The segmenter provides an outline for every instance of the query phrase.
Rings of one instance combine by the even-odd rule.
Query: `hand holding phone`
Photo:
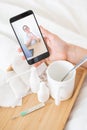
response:
[[[14,17],[10,18],[10,22],[13,30],[16,36],[22,50],[28,63],[31,64],[33,64],[40,61],[41,60],[47,58],[49,55],[49,53],[43,37],[38,24],[35,16],[33,12],[34,11],[28,10],[30,11],[27,11]]]

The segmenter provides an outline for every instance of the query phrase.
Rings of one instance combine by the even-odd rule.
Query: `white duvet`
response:
[[[55,33],[61,37],[61,38],[70,43],[72,43],[78,45],[82,47],[87,48],[87,2],[86,0],[0,0],[0,69],[5,70],[13,61],[16,54],[17,56],[16,47],[18,44],[16,39],[10,26],[9,22],[9,18],[26,10],[30,10],[31,9],[36,13],[37,19],[39,23],[40,24],[49,30]],[[66,126],[65,130],[87,130],[87,84],[87,78],[86,78],[82,88],[79,96],[72,112]]]

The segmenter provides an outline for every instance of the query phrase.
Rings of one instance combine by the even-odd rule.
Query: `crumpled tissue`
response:
[[[32,93],[31,90],[29,80],[31,73],[32,66],[30,66],[27,62],[22,60],[20,56],[16,56],[16,57],[13,62],[12,65],[13,71],[6,72],[2,71],[0,71],[0,106],[3,107],[10,107],[21,106],[22,104],[22,98],[27,95],[31,93]],[[46,64],[44,63],[41,64],[41,65],[37,67],[37,70],[36,68],[39,78],[42,75],[47,68]]]

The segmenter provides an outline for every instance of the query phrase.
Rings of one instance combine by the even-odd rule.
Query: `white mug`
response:
[[[70,69],[74,67],[73,64],[67,61],[61,60],[57,61],[55,61],[49,65],[46,72],[47,74],[48,85],[49,87],[51,96],[54,98],[55,102],[56,105],[60,105],[59,104],[62,100],[66,100],[70,98],[72,95],[74,90],[75,78],[76,72],[75,70],[67,76],[67,78],[63,81],[61,81],[61,80]]]

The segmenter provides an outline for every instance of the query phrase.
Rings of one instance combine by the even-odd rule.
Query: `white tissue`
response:
[[[20,79],[20,77],[15,77],[16,76],[16,73],[14,71],[11,71],[7,73],[7,76],[9,78],[9,84],[15,95],[15,96],[18,99],[22,98],[24,96],[27,94],[27,92],[29,91],[29,88],[26,86],[26,84],[23,82],[22,79]],[[14,77],[13,79],[12,77]],[[11,79],[12,78],[12,79]]]
[[[9,84],[5,82],[2,86],[2,84],[0,84],[0,106],[3,107],[11,107],[20,106],[22,103],[22,99],[18,100],[15,96],[12,90],[9,86]]]
[[[31,92],[30,90],[30,86],[31,84],[31,88],[32,92],[37,93],[40,87],[40,80],[44,80],[45,75],[44,74],[45,71],[47,67],[45,63],[43,63],[36,68],[35,67],[31,67],[27,62],[22,60],[20,56],[18,56],[18,58],[17,56],[12,64],[13,71],[5,72],[4,73],[1,69],[0,72],[0,106],[5,107],[13,107],[22,105],[22,98],[28,94],[32,93]],[[46,97],[43,101],[42,97],[40,96],[40,101],[43,102],[47,100],[47,95]],[[40,92],[41,94],[41,89]]]
[[[41,102],[46,102],[49,98],[49,90],[45,83],[46,82],[41,82],[40,84],[40,88],[37,94],[38,94],[38,100]]]
[[[12,66],[14,70],[16,73],[20,73],[30,69],[31,67],[27,62],[26,60],[22,60],[21,56],[16,56],[12,64]]]
[[[15,96],[12,90],[9,85],[10,84],[6,82],[6,72],[5,72],[1,70],[0,71],[0,106],[3,107],[11,107],[20,106],[22,103],[22,99],[18,100]]]
[[[30,87],[29,80],[31,71],[31,69],[30,71],[31,67],[27,62],[26,60],[21,60],[23,59],[19,56],[16,56],[12,64],[13,69],[17,74],[21,74],[20,77],[27,86],[29,89]]]
[[[37,71],[35,67],[32,67],[31,71],[30,80],[30,84],[31,90],[33,93],[37,93],[39,89],[40,81],[40,79],[37,73]]]

